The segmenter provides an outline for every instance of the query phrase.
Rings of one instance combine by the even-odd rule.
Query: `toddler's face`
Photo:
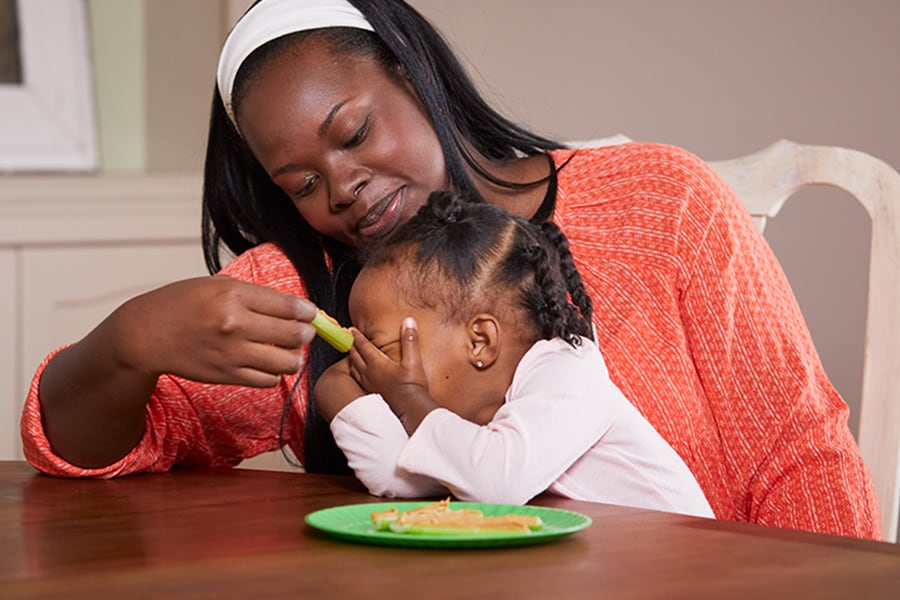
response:
[[[451,323],[444,321],[436,311],[410,306],[398,282],[394,267],[367,268],[362,271],[353,286],[349,301],[350,314],[354,324],[373,344],[394,361],[399,362],[401,358],[400,336],[403,319],[412,316],[418,324],[420,358],[428,380],[429,392],[435,402],[468,420],[481,424],[489,422],[502,402],[502,398],[490,397],[479,383],[481,379],[468,357],[469,340],[464,323]]]

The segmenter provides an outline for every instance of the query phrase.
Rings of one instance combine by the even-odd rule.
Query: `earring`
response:
[[[482,369],[485,366],[482,360],[477,360],[475,364],[475,365],[478,369]]]

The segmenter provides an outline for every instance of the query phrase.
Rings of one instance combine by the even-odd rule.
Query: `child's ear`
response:
[[[468,320],[467,325],[467,331],[469,343],[468,357],[470,362],[476,369],[481,370],[489,368],[497,359],[500,349],[500,324],[498,319],[493,315],[486,313],[479,313]]]

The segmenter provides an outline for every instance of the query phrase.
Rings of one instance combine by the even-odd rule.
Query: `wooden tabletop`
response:
[[[582,512],[593,518],[593,525],[568,537],[532,546],[485,549],[420,549],[374,546],[342,542],[308,527],[303,518],[314,509],[384,500],[367,495],[354,479],[294,473],[232,469],[180,470],[165,474],[132,476],[109,481],[63,480],[39,475],[22,462],[0,462],[0,598],[243,598],[268,600],[310,598],[581,598],[900,598],[900,546],[582,502],[541,495],[534,503]]]

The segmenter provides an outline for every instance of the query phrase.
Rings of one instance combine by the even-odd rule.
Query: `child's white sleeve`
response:
[[[399,420],[379,394],[368,394],[355,400],[338,412],[330,424],[330,428],[337,444],[347,457],[349,465],[357,477],[373,495],[395,498],[409,498],[430,497],[446,494],[448,490],[435,480],[425,476],[413,474],[397,466],[397,459],[410,438]]]
[[[616,416],[607,399],[620,393],[610,380],[599,352],[587,340],[580,348],[573,348],[561,340],[538,342],[523,358],[517,369],[505,402],[488,425],[481,426],[465,420],[445,408],[437,409],[427,415],[397,458],[399,465],[409,471],[441,481],[460,500],[517,504],[523,504],[546,489],[597,442],[612,425]]]

